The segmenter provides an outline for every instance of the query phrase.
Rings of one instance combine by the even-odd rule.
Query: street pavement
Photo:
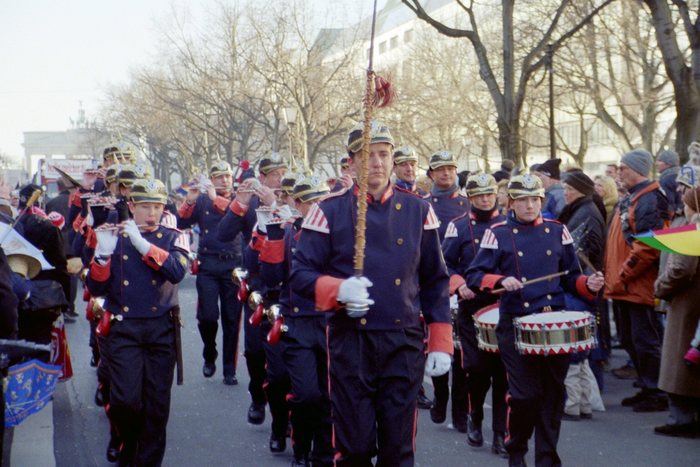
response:
[[[239,386],[224,386],[220,358],[215,376],[209,379],[202,377],[201,343],[197,330],[195,315],[196,293],[193,277],[187,277],[181,285],[180,299],[184,323],[183,338],[185,373],[184,386],[173,386],[165,466],[288,466],[292,459],[290,442],[285,453],[273,456],[268,449],[270,413],[262,426],[252,426],[245,421],[250,400],[247,391],[248,378],[241,349],[238,374]],[[81,317],[67,326],[74,371],[73,379],[59,384],[53,405],[14,430],[11,457],[13,466],[49,466],[53,457],[58,467],[109,466],[105,454],[108,438],[108,424],[102,408],[96,406],[93,400],[96,386],[95,370],[89,366],[88,323]],[[595,412],[591,421],[563,422],[558,450],[566,466],[683,466],[698,465],[700,441],[653,435],[653,427],[664,423],[668,413],[637,414],[619,404],[621,399],[634,393],[631,381],[618,380],[607,373],[604,396],[607,412]],[[490,405],[484,423],[485,447],[473,449],[466,444],[466,436],[452,429],[449,421],[441,425],[432,424],[427,410],[419,410],[416,458],[416,466],[506,466],[507,461],[490,453]],[[610,367],[617,367],[625,362],[619,349],[613,356]],[[527,460],[534,467],[532,440]],[[433,393],[427,377],[424,384],[428,393]],[[47,441],[53,430],[53,443]],[[80,301],[78,309],[85,309]]]

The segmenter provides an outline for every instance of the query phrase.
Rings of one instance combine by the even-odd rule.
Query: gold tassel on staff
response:
[[[376,76],[373,70],[373,61],[374,39],[377,10],[377,0],[374,0],[373,15],[371,30],[369,57],[369,63],[367,71],[365,93],[363,99],[363,128],[362,149],[359,155],[360,159],[358,164],[359,170],[357,174],[359,191],[357,219],[355,236],[354,275],[359,278],[363,275],[366,240],[365,232],[366,226],[369,150],[371,138],[371,129],[373,109],[375,106],[379,108],[387,106],[392,102],[395,96],[395,92],[390,82],[380,76]]]

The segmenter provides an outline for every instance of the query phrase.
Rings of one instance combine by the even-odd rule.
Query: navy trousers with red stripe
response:
[[[515,347],[515,331],[512,322],[514,315],[501,314],[496,331],[502,360],[508,376],[508,437],[506,441],[506,448],[511,458],[519,458],[524,456],[528,449],[528,440],[535,431],[535,461],[537,466],[561,466],[561,461],[556,449],[559,437],[566,393],[564,382],[569,367],[569,355],[543,356],[521,355]]]
[[[412,466],[414,462],[415,439],[417,410],[416,401],[425,365],[424,332],[421,326],[393,331],[365,331],[330,325],[328,331],[330,390],[337,466],[371,466],[372,456],[378,456],[376,466]]]

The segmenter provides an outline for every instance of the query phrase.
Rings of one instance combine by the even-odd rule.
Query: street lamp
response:
[[[288,127],[293,129],[295,134],[295,138],[299,143],[301,151],[302,165],[303,166],[302,170],[306,170],[309,169],[308,164],[306,132],[305,123],[303,118],[299,118],[299,125],[297,125],[298,107],[285,107],[283,110],[286,122]],[[290,137],[290,152],[293,153],[292,147],[293,149],[291,134]],[[292,162],[293,160],[293,154],[292,156]]]

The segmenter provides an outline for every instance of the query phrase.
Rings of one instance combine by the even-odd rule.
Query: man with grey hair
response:
[[[619,176],[622,186],[629,192],[619,203],[610,224],[605,259],[605,297],[613,300],[613,304],[619,312],[620,319],[618,332],[623,346],[630,356],[639,376],[642,389],[636,395],[623,399],[622,406],[632,406],[635,412],[648,412],[666,410],[669,403],[664,393],[658,389],[662,328],[654,307],[654,282],[658,273],[659,251],[643,244],[635,238],[636,234],[664,227],[669,218],[668,202],[658,182],[649,179],[653,161],[651,154],[639,148],[625,154],[621,159]]]

